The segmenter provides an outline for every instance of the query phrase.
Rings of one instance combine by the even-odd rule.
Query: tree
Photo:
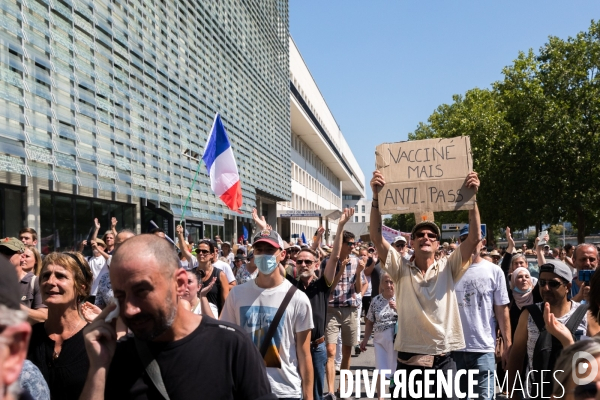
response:
[[[471,89],[463,96],[453,95],[453,103],[439,106],[425,123],[420,123],[414,133],[409,134],[409,140],[470,135],[475,170],[479,173],[482,183],[478,198],[482,220],[488,224],[490,231],[508,225],[518,230],[532,225],[541,226],[542,222],[575,221],[580,244],[592,226],[600,224],[600,165],[596,155],[600,153],[600,80],[598,73],[600,62],[600,23],[592,21],[589,31],[565,40],[552,36],[536,57],[532,49],[525,53],[521,52],[513,64],[503,69],[504,80],[493,83],[491,89]]]

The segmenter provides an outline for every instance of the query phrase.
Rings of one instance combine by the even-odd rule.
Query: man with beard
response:
[[[553,351],[557,346],[565,347],[574,342],[570,331],[566,330],[566,325],[581,304],[568,299],[567,295],[571,288],[571,270],[566,264],[558,260],[547,260],[545,264],[540,267],[540,273],[538,283],[543,301],[529,307],[536,307],[543,312],[544,325],[547,331],[558,340],[553,340]],[[526,308],[522,312],[514,335],[512,348],[510,352],[508,368],[509,376],[508,387],[512,389],[518,372],[520,378],[520,382],[524,382],[523,369],[524,355],[527,354],[527,364],[530,370],[534,370],[534,352],[540,332],[536,323],[530,312],[530,308]],[[576,329],[576,341],[583,335],[592,336],[594,332],[589,332],[586,312],[580,320]],[[540,379],[536,383],[552,381],[551,372],[545,372],[545,379]],[[546,365],[540,369],[552,371],[555,365]],[[548,389],[544,389],[543,395],[547,396],[551,393]],[[520,387],[518,381],[514,387]],[[535,393],[530,394],[535,397]]]
[[[273,399],[262,360],[248,336],[239,327],[188,312],[179,300],[187,286],[187,272],[179,266],[179,260],[168,242],[154,235],[142,235],[127,240],[113,255],[110,272],[114,293],[120,308],[120,316],[135,336],[129,336],[117,343],[114,324],[106,321],[108,314],[116,308],[114,304],[109,305],[84,331],[86,348],[90,362],[90,368],[81,399],[128,399],[165,398],[164,392],[173,400],[199,397],[209,399]]]
[[[346,208],[340,218],[332,252],[328,260],[323,274],[318,279],[315,273],[319,268],[317,253],[313,250],[307,248],[300,251],[296,258],[296,269],[298,280],[286,273],[286,278],[300,290],[306,294],[310,302],[314,327],[311,332],[311,342],[310,346],[314,375],[314,400],[322,400],[323,392],[327,352],[325,342],[325,335],[326,319],[330,290],[333,283],[343,235],[343,228],[346,222],[351,220],[355,208]]]

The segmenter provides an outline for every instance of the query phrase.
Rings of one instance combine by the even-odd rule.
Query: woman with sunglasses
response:
[[[51,253],[45,257],[40,278],[43,300],[48,308],[48,319],[43,323],[38,323],[32,327],[32,334],[29,346],[28,357],[41,371],[49,386],[52,399],[78,399],[83,388],[89,367],[89,362],[85,347],[83,336],[83,329],[87,324],[81,313],[80,306],[89,295],[92,283],[92,273],[86,261],[80,253]]]
[[[214,253],[215,248],[213,244],[210,240],[200,240],[196,251],[196,255],[198,262],[198,269],[204,271],[204,276],[201,281],[202,285],[207,285],[211,282],[213,278],[216,278],[216,283],[207,294],[208,302],[212,305],[211,308],[215,317],[219,316],[229,292],[229,282],[228,282],[225,274],[219,269],[213,266]]]

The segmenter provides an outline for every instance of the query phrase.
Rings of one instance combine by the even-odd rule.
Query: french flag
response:
[[[238,211],[242,204],[242,193],[241,184],[236,163],[230,142],[220,117],[219,113],[217,113],[207,142],[204,154],[202,158],[206,166],[210,176],[212,190],[232,211]]]

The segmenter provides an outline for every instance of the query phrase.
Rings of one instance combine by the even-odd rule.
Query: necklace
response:
[[[64,341],[69,339],[77,333],[78,331],[79,326],[81,325],[82,319],[80,319],[78,323],[75,327],[72,334],[71,334],[66,338],[62,340]],[[53,355],[52,356],[53,360],[57,360],[60,354],[60,351],[53,351]],[[61,345],[61,350],[62,348],[62,343]]]

